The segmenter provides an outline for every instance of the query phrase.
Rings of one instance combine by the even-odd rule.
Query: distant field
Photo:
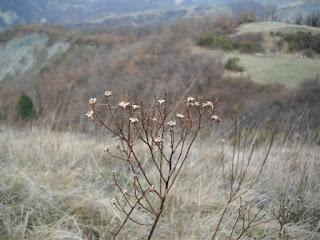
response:
[[[251,76],[252,80],[262,83],[278,83],[283,84],[289,87],[295,87],[301,82],[306,79],[314,78],[318,74],[320,74],[320,59],[306,59],[287,57],[279,57],[265,56],[261,57],[253,55],[235,54],[231,54],[228,56],[236,56],[241,59],[241,63],[245,68],[246,72]]]
[[[267,33],[272,31],[275,32],[290,33],[300,31],[308,32],[309,31],[313,33],[320,33],[320,28],[317,28],[308,26],[291,24],[278,22],[256,22],[252,23],[246,24],[241,25],[238,29],[238,32],[235,34],[255,33],[259,33],[259,32],[263,33]]]

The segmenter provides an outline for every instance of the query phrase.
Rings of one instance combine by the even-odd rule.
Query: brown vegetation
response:
[[[125,97],[150,101],[156,96],[169,95],[168,101],[172,102],[179,98],[180,94],[188,89],[188,93],[203,98],[219,100],[218,110],[226,117],[231,116],[235,111],[245,115],[249,125],[256,125],[256,122],[266,122],[280,114],[284,119],[288,118],[288,111],[282,111],[284,102],[296,93],[279,85],[264,85],[255,83],[243,74],[240,78],[228,77],[224,78],[224,64],[219,51],[199,51],[195,45],[200,36],[205,33],[211,32],[217,36],[233,33],[238,23],[235,19],[225,15],[212,19],[205,19],[181,21],[169,26],[163,26],[136,28],[122,28],[110,30],[79,31],[62,29],[58,27],[38,26],[19,27],[1,34],[3,44],[10,39],[35,32],[40,32],[49,36],[49,44],[61,41],[67,41],[71,43],[71,47],[61,58],[52,60],[48,65],[24,75],[22,79],[8,79],[1,83],[0,92],[1,96],[0,111],[1,120],[13,124],[18,123],[17,106],[19,97],[24,93],[32,99],[36,112],[36,117],[33,121],[39,124],[49,125],[55,129],[66,129],[89,130],[83,115],[86,110],[86,101],[89,97],[101,95],[105,89],[110,89]],[[260,51],[262,38],[261,34],[246,34],[232,37],[233,42],[238,44],[238,48],[250,52]],[[190,83],[197,82],[189,89]],[[265,114],[258,114],[261,110]],[[312,129],[317,126],[311,124]]]

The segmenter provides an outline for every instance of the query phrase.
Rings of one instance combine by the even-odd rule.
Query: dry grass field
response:
[[[56,132],[41,128],[33,128],[21,130],[4,127],[0,128],[0,220],[0,240],[18,239],[40,240],[66,239],[70,240],[103,239],[111,239],[123,217],[109,202],[116,193],[112,180],[111,172],[115,170],[121,174],[121,180],[127,181],[127,169],[121,164],[107,156],[103,149],[105,144],[114,145],[114,141],[108,137],[97,137],[68,132]],[[251,215],[261,209],[264,223],[253,228],[245,235],[245,239],[277,239],[279,235],[279,224],[275,216],[278,211],[288,211],[284,228],[285,239],[319,239],[320,195],[319,183],[320,177],[319,147],[311,144],[289,143],[281,144],[276,141],[264,170],[256,185],[241,197],[241,201],[250,204]],[[167,203],[166,208],[153,239],[181,239],[188,240],[211,239],[214,229],[221,214],[225,207],[225,182],[232,153],[231,143],[227,141],[224,148],[225,156],[225,171],[222,175],[221,154],[222,138],[213,132],[212,135],[197,142]],[[236,218],[240,202],[236,201],[229,208],[220,228],[218,239],[227,239]],[[256,148],[246,181],[255,176],[267,150],[266,143]],[[146,229],[136,225],[128,224],[118,239],[145,239]],[[232,239],[237,239],[238,229],[236,229]],[[139,219],[149,221],[142,214]],[[289,204],[283,209],[282,202]],[[147,156],[141,151],[141,157]],[[243,156],[243,149],[238,153]],[[144,159],[145,164],[149,159]]]

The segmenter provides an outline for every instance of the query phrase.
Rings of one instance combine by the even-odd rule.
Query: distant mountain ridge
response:
[[[18,24],[41,23],[59,24],[100,23],[104,22],[108,25],[118,25],[126,24],[131,25],[156,22],[170,21],[180,17],[197,16],[205,14],[219,13],[221,9],[231,12],[238,12],[252,9],[256,10],[258,14],[264,14],[266,6],[272,4],[276,5],[284,16],[291,12],[291,16],[300,10],[303,13],[316,10],[320,10],[320,2],[316,0],[217,0],[1,0],[0,5],[0,27],[6,27]]]

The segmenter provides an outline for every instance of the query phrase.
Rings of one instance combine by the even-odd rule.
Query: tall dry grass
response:
[[[127,170],[124,166],[109,159],[103,150],[105,144],[113,146],[113,139],[95,138],[77,133],[55,132],[45,129],[34,128],[27,130],[20,130],[2,127],[0,133],[0,239],[110,239],[120,224],[124,217],[115,210],[110,202],[115,192],[112,183],[112,169],[123,173],[124,182]],[[241,199],[251,204],[253,213],[263,206],[263,210],[265,224],[253,228],[243,239],[276,239],[281,237],[277,212],[288,211],[282,235],[283,239],[319,239],[320,195],[320,173],[319,147],[297,143],[276,144],[272,149],[265,168],[256,186],[249,191]],[[222,177],[221,164],[221,137],[213,135],[197,142],[166,205],[166,209],[154,236],[154,239],[184,239],[188,240],[211,239],[214,230],[225,203],[224,179],[228,177],[226,170]],[[229,209],[219,231],[217,239],[228,239],[240,202],[235,202]],[[119,239],[146,239],[146,233],[143,228],[135,225],[127,225]],[[247,179],[256,175],[261,161],[268,147],[261,144],[255,151]],[[224,150],[225,154],[225,166],[227,170],[233,148],[226,141]],[[289,204],[287,208],[282,207],[283,198]],[[237,239],[237,228],[232,239]],[[141,152],[141,157],[147,155]]]

